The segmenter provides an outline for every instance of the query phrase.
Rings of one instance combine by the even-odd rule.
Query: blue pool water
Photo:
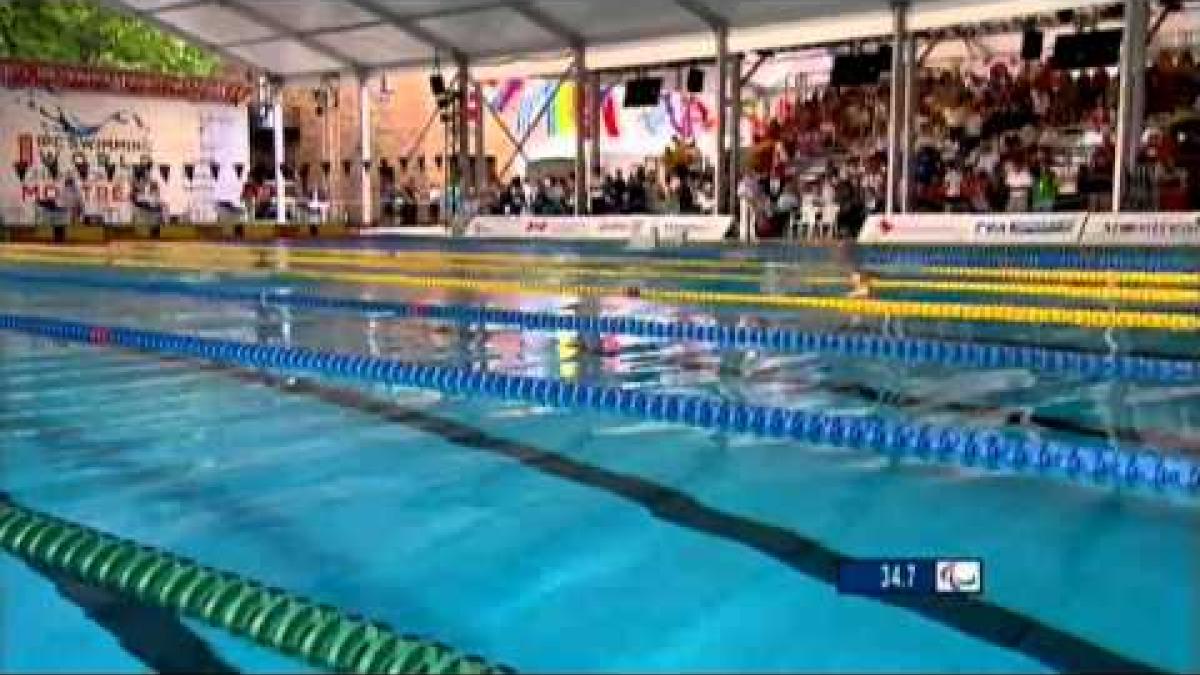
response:
[[[1135,666],[1172,671],[1200,670],[1199,508],[1196,503],[1054,481],[893,462],[867,451],[842,451],[588,413],[311,378],[296,382],[141,353],[0,333],[0,435],[4,442],[1,488],[25,505],[275,585],[527,671],[1047,671],[1123,658]],[[348,352],[661,391],[700,392],[732,400],[852,415],[874,413],[947,425],[1020,429],[1033,436],[1103,444],[1118,438],[1183,455],[1200,456],[1200,385],[1123,383],[1013,369],[970,369],[818,354],[788,355],[622,336],[527,331],[22,282],[3,282],[0,312]],[[253,673],[305,667],[199,623],[168,616],[50,575],[0,556],[0,668],[9,671],[141,671],[181,664]],[[781,325],[1199,357],[1200,340],[1192,334],[861,318],[834,314],[658,305],[633,298],[578,299],[304,281],[304,292],[332,296],[497,306],[545,311]],[[821,567],[833,557],[980,556],[986,563],[986,592],[982,600],[899,605],[838,594]],[[291,283],[261,277],[5,265],[0,268],[106,279],[184,278],[209,287],[272,288]],[[759,284],[652,279],[659,286],[838,295],[766,272]],[[844,274],[818,250],[791,254],[806,274]],[[651,262],[605,265],[627,273],[628,281],[596,278],[585,283],[635,284]],[[925,292],[900,296],[939,302],[996,302],[996,298]],[[1014,297],[1006,303],[1092,306],[1085,302]],[[527,277],[539,270],[498,263],[497,276]],[[691,254],[714,260],[741,252],[714,250]],[[1128,307],[1194,313],[1195,307]]]

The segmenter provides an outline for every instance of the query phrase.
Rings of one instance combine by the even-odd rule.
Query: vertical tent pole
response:
[[[585,51],[583,47],[574,47],[574,63],[575,95],[572,113],[575,123],[575,144],[574,167],[575,176],[574,215],[581,215],[586,212],[584,207],[588,194],[588,175],[585,155],[584,118],[585,95],[587,76],[585,57]],[[598,120],[593,120],[594,125]]]
[[[725,173],[725,169],[728,165],[727,141],[729,113],[729,78],[728,29],[720,25],[715,31],[717,52],[716,67],[717,99],[716,103],[717,119],[714,182],[714,192],[717,200],[716,213],[721,214],[731,213],[730,206],[731,200],[725,185],[733,178]]]
[[[373,220],[373,211],[371,177],[371,172],[368,166],[372,156],[371,149],[371,100],[367,73],[359,71],[358,75],[359,91],[360,127],[360,182],[361,222],[362,226],[369,226]]]
[[[903,92],[904,104],[902,126],[902,136],[900,148],[902,162],[899,187],[900,211],[907,212],[911,211],[912,189],[912,174],[914,167],[913,151],[915,142],[916,103],[918,96],[915,83],[917,42],[915,35],[906,35],[903,59],[904,83]]]
[[[740,225],[740,204],[738,196],[738,188],[741,159],[741,136],[740,132],[742,112],[742,66],[743,58],[740,53],[730,58],[727,76],[730,92],[729,145],[727,154],[728,160],[728,186],[727,184],[729,211],[735,224]]]
[[[458,178],[456,182],[456,214],[460,215],[466,202],[471,173],[470,166],[468,99],[469,73],[466,61],[459,61],[457,78],[458,82],[455,93],[457,100],[456,113],[457,119],[455,145],[457,153]]]
[[[285,208],[286,200],[286,189],[283,166],[286,161],[284,135],[283,94],[280,82],[272,80],[272,122],[276,191],[275,199],[276,213],[276,223],[281,225],[286,224],[286,212]]]
[[[483,200],[484,192],[489,182],[488,169],[486,159],[485,134],[484,98],[483,87],[479,82],[475,80],[473,88],[476,101],[475,112],[474,154],[475,166],[475,179],[477,199]]]
[[[1116,147],[1113,182],[1112,211],[1119,212],[1129,186],[1129,179],[1137,165],[1137,157],[1144,120],[1145,96],[1145,77],[1147,42],[1147,0],[1126,0],[1124,16],[1125,20],[1119,75],[1120,88]]]
[[[593,188],[600,187],[592,182],[601,182],[601,134],[603,134],[601,77],[599,73],[592,72],[589,79],[590,85],[588,100],[590,108],[590,142],[591,146],[588,178],[589,196]]]
[[[904,80],[903,66],[908,4],[907,0],[892,0],[894,26],[892,52],[892,63],[890,85],[890,104],[888,128],[887,167],[886,213],[891,214],[896,211],[896,193],[899,175],[900,157],[900,140],[904,102],[902,95]]]

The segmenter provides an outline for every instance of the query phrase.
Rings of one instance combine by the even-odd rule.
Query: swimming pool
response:
[[[900,460],[883,454],[649,420],[642,417],[304,374],[298,375],[0,330],[0,429],[5,441],[3,489],[20,504],[245,575],[525,671],[930,670],[1032,671],[1134,668],[1180,671],[1200,669],[1197,500],[1116,486]],[[954,290],[926,285],[876,288],[875,297],[931,305],[1062,309],[1061,322],[985,321],[724,303],[705,305],[654,299],[657,290],[846,299],[845,272],[822,250],[691,249],[682,264],[655,252],[372,241],[401,255],[356,257],[350,247],[291,250],[284,274],[268,274],[279,252],[173,247],[125,250],[116,258],[137,263],[115,270],[78,248],[71,263],[11,258],[0,264],[0,313],[340,353],[675,396],[701,396],[744,404],[1012,433],[1082,445],[1148,447],[1189,460],[1200,453],[1200,379],[1115,378],[1087,375],[1076,360],[938,362],[958,345],[1035,346],[1079,354],[1128,354],[1193,364],[1200,350],[1195,330],[1103,329],[1072,325],[1085,312],[1195,316],[1200,304],[1186,294],[1102,299],[987,290],[962,276],[938,276],[929,265],[987,264],[989,259],[932,259],[867,257],[888,280],[959,282]],[[270,672],[303,665],[213,629],[3,556],[4,670],[91,669],[113,672],[185,666],[204,670]],[[981,598],[889,601],[838,594],[831,575],[844,557],[970,556],[986,561],[986,592]],[[733,340],[683,340],[643,334],[630,322],[532,329],[543,316],[619,317],[879,338],[788,350]],[[921,340],[952,345],[922,362],[901,358],[887,346]],[[377,304],[318,307],[286,298],[352,298]],[[469,310],[483,306],[525,315],[472,321]],[[1187,272],[1191,253],[1171,252],[1171,270]],[[464,307],[456,319],[431,318],[432,307]],[[563,286],[609,292],[547,293]],[[1169,288],[1196,291],[1186,278]]]

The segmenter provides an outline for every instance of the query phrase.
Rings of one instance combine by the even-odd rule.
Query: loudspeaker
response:
[[[429,81],[431,90],[435,98],[441,99],[445,95],[446,91],[445,83],[444,79],[440,73],[436,73],[430,76]]]
[[[628,108],[645,107],[654,107],[659,105],[661,97],[661,90],[663,82],[661,77],[645,77],[628,80],[626,84],[624,102],[624,107]]]
[[[687,92],[695,94],[702,93],[704,89],[704,71],[697,68],[692,68],[688,70],[687,81]]]
[[[1033,30],[1026,30],[1023,35],[1021,56],[1023,60],[1030,61],[1038,61],[1042,58],[1044,46],[1044,35],[1041,31]]]

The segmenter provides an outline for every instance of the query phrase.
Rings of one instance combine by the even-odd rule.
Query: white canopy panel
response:
[[[584,47],[589,68],[616,68],[715,56],[714,26],[726,25],[732,52],[785,48],[888,35],[893,23],[889,0],[640,0],[630,3],[613,3],[602,0],[101,0],[107,4],[138,15],[174,33],[243,62],[289,78],[389,68],[424,68],[431,64],[435,51],[447,63],[465,59],[478,69],[495,74],[540,75],[560,72],[573,48]],[[917,30],[1106,4],[1112,0],[913,0],[909,24]]]

